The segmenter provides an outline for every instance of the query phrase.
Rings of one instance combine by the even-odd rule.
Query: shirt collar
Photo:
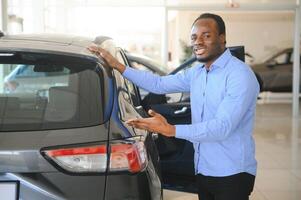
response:
[[[230,50],[227,48],[220,57],[219,57],[214,61],[212,65],[215,66],[223,68],[225,67],[227,63],[230,59],[232,56]]]
[[[229,60],[230,60],[231,56],[232,56],[230,51],[227,47],[226,50],[212,63],[211,68],[219,67],[224,68]],[[203,63],[202,67],[206,66]]]

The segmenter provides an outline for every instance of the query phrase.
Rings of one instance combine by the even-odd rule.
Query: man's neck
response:
[[[226,48],[222,48],[224,49],[219,53],[221,54],[219,54],[213,59],[205,63],[204,65],[207,71],[210,71],[211,66],[213,62],[217,59],[225,52]]]

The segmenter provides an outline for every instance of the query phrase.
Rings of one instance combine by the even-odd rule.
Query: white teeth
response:
[[[205,51],[205,49],[198,49],[194,52],[197,54],[203,54]]]

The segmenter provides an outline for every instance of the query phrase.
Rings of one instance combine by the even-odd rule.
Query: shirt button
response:
[[[205,92],[203,92],[203,96],[205,96]]]

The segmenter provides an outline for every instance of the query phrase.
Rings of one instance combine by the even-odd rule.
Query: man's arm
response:
[[[172,93],[181,92],[189,92],[190,88],[190,78],[191,74],[189,69],[183,73],[179,73],[175,75],[164,76],[162,77],[149,72],[134,69],[123,65],[114,57],[108,52],[101,48],[96,46],[91,46],[87,48],[93,53],[103,58],[106,62],[108,66],[117,70],[126,78],[132,82],[136,85],[150,92],[158,94]]]
[[[137,128],[149,130],[150,131],[159,133],[168,137],[175,137],[191,141],[191,142],[210,141],[216,141],[223,140],[228,137],[231,132],[241,123],[246,112],[254,112],[257,98],[259,90],[259,86],[255,76],[251,74],[253,72],[246,70],[241,71],[237,71],[231,74],[229,78],[226,96],[219,106],[216,116],[211,120],[199,123],[188,125],[177,125],[175,126],[168,124],[165,118],[159,114],[152,111],[149,112],[151,118],[134,119],[127,121],[128,124]]]
[[[147,71],[144,71],[135,69],[128,67],[127,67],[122,75],[129,80],[139,87],[150,92],[157,94],[175,93],[178,92],[189,92],[190,90],[190,82],[191,72],[188,70],[182,73],[178,73],[174,75],[160,76]]]

